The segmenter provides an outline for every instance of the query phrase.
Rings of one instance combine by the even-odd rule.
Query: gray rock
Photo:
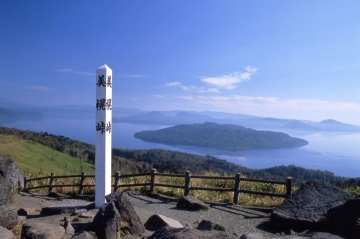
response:
[[[95,239],[95,237],[91,234],[85,231],[86,232],[81,232],[81,233],[76,235],[71,238],[72,239]]]
[[[17,225],[18,223],[18,215],[17,210],[15,207],[11,206],[0,206],[0,226],[10,229]]]
[[[13,232],[5,228],[0,226],[0,238],[3,239],[16,239],[16,238],[13,233]]]
[[[309,239],[309,237],[304,237],[296,235],[288,235],[284,236],[272,238],[270,239]]]
[[[343,204],[329,210],[327,216],[328,229],[333,233],[337,234],[346,238],[353,239],[360,239],[360,198],[356,198],[349,200]]]
[[[90,210],[80,214],[79,217],[80,218],[94,218],[98,211],[98,209],[92,209],[94,210]]]
[[[203,231],[192,228],[185,227],[183,228],[178,228],[164,227],[156,231],[149,237],[146,239],[183,239],[187,238],[196,239],[227,239],[229,238],[225,232],[221,231]]]
[[[61,206],[49,206],[42,208],[40,214],[43,215],[51,215],[68,214],[72,214],[80,210],[86,210],[91,209],[94,205],[93,203],[89,203],[89,204],[82,206],[67,205]]]
[[[321,181],[310,181],[301,185],[299,189],[282,203],[279,207],[275,209],[271,215],[270,222],[271,220],[272,225],[279,229],[286,230],[291,229],[297,231],[303,231],[307,229],[319,231],[323,231],[325,224],[325,217],[328,210],[343,204],[352,197],[340,189],[334,186]]]
[[[75,233],[75,231],[70,222],[68,219],[65,219],[64,225],[65,233],[65,234],[70,235],[74,235]]]
[[[154,214],[156,215],[153,215],[148,219],[144,225],[147,230],[151,231],[155,231],[163,227],[169,226],[175,228],[182,228],[183,226],[180,222],[176,220],[159,214]]]
[[[262,234],[258,233],[249,233],[251,234],[243,235],[239,238],[241,239],[265,239],[265,238]]]
[[[106,196],[106,201],[109,202],[114,202],[114,203],[120,214],[121,218],[121,231],[125,234],[140,235],[144,233],[145,229],[143,224],[138,214],[131,203],[128,193],[124,192],[126,193],[112,193]]]
[[[200,200],[192,196],[182,196],[178,201],[176,208],[181,209],[189,210],[194,211],[203,210],[207,210],[211,208],[206,204]]]
[[[24,239],[60,239],[64,236],[65,232],[65,230],[62,226],[50,224],[39,222],[26,222],[22,227],[21,238]]]
[[[5,205],[10,201],[11,197],[12,194],[17,191],[18,187],[23,188],[23,185],[24,179],[18,168],[11,157],[7,155],[4,155],[0,153],[0,206]]]
[[[224,231],[224,232],[226,231],[224,227],[220,225],[207,220],[202,220],[199,224],[197,228],[199,230],[213,230]]]
[[[94,230],[96,234],[99,239],[116,239],[120,238],[120,226],[121,222],[120,215],[113,201],[102,205],[98,212],[94,218],[92,225]]]
[[[84,214],[82,213],[86,213],[89,211],[86,209],[75,209],[74,214],[79,215]]]
[[[311,238],[312,239],[344,239],[344,238],[339,236],[328,233],[322,232],[314,232]]]

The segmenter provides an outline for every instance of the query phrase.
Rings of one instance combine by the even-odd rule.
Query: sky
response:
[[[283,0],[141,0],[94,1],[90,0],[38,0],[32,1],[2,0],[0,10],[0,97],[21,103],[44,106],[76,104],[83,105],[96,105],[96,69],[105,64],[113,70],[113,107],[137,108],[147,110],[189,110],[202,111],[206,110],[247,114],[260,116],[320,121],[326,119],[334,119],[347,123],[360,124],[360,1],[318,0],[287,1]]]

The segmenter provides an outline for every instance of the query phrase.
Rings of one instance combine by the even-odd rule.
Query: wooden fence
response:
[[[277,181],[245,178],[241,178],[241,174],[239,173],[232,177],[226,176],[203,176],[191,175],[190,171],[186,171],[185,175],[183,174],[179,174],[159,173],[153,168],[150,173],[131,174],[121,175],[120,172],[116,172],[112,177],[114,178],[113,191],[116,192],[119,188],[141,186],[149,186],[151,194],[155,191],[155,187],[162,187],[179,188],[184,190],[184,196],[189,195],[192,190],[218,191],[221,192],[234,192],[233,203],[237,204],[239,201],[239,194],[242,193],[253,194],[266,196],[283,197],[285,198],[291,195],[292,191],[292,177],[287,177],[285,181]],[[49,176],[28,179],[26,176],[24,179],[24,191],[43,188],[47,188],[50,194],[55,187],[78,187],[78,194],[82,195],[85,187],[95,187],[95,184],[85,184],[85,178],[95,178],[95,175],[87,175],[83,172],[79,175],[75,175],[57,176],[53,173]],[[254,191],[241,189],[241,182],[246,182],[254,182],[274,184],[284,185],[286,188],[286,193],[284,194]],[[195,187],[191,186],[191,179],[208,179],[231,180],[235,181],[233,188],[205,187]],[[156,176],[167,177],[175,177],[184,178],[185,184],[183,185],[174,185],[158,183],[156,181]],[[148,183],[143,183],[121,184],[121,179],[132,177],[139,177],[142,176],[149,176],[150,178]],[[55,184],[56,180],[61,178],[79,178],[79,183],[75,184]],[[31,187],[28,186],[29,182],[35,181],[39,181],[42,180],[49,180],[49,184],[39,186]]]

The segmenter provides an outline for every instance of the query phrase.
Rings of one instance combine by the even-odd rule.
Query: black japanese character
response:
[[[97,85],[99,87],[104,86],[105,87],[106,86],[105,77],[104,75],[99,76],[101,75],[98,76]]]
[[[105,124],[102,120],[101,123],[97,122],[96,129],[96,131],[101,131],[101,133],[102,135],[105,131]]]
[[[106,131],[110,133],[109,134],[111,133],[112,127],[111,123],[109,121],[106,125]]]
[[[112,85],[111,76],[110,74],[107,78],[107,81],[106,86],[112,88]]]
[[[97,99],[96,108],[98,110],[105,110],[105,99],[99,99],[101,100]]]
[[[108,110],[112,110],[112,100],[111,99],[107,99],[106,102],[106,109]]]

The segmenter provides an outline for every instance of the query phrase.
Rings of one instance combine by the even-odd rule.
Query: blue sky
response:
[[[360,125],[360,1],[310,0],[299,1],[261,0],[164,0],[144,1],[135,0],[101,1],[77,0],[57,1],[39,0],[33,1],[3,0],[0,9],[0,97],[23,103],[38,105],[95,104],[95,70],[105,63],[113,70],[113,96],[114,106],[154,110],[207,110],[240,113],[281,118],[292,118],[318,121],[329,118]]]

